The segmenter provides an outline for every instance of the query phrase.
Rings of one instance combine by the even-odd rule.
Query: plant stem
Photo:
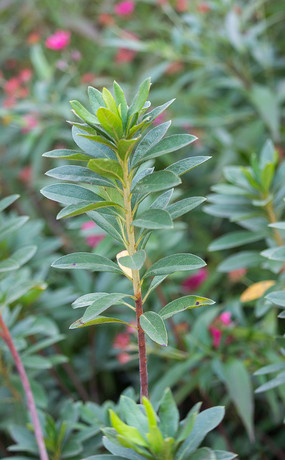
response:
[[[140,284],[140,277],[139,270],[132,270],[133,290],[135,298],[136,314],[136,318],[138,334],[139,361],[140,381],[140,392],[141,402],[143,396],[148,397],[148,384],[147,363],[145,334],[140,324],[140,317],[143,313],[143,307]],[[127,248],[129,255],[132,256],[136,251],[136,246],[134,228],[132,224],[133,220],[133,216],[131,204],[131,181],[128,172],[128,164],[126,161],[123,165],[124,177],[124,205],[126,214],[126,218]]]
[[[11,335],[0,312],[0,318],[1,336],[9,349],[13,358],[14,362],[19,374],[26,396],[28,408],[29,409],[34,427],[35,435],[39,450],[40,458],[42,460],[49,460],[39,420],[34,399],[29,381],[25,370],[19,354],[16,349]]]

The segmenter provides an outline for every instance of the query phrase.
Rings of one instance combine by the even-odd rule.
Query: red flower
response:
[[[54,50],[61,50],[65,48],[69,45],[70,41],[70,37],[71,35],[69,31],[59,30],[58,29],[55,33],[47,38],[45,44],[47,48]]]
[[[123,353],[118,354],[117,358],[118,360],[121,364],[125,364],[131,360],[132,359],[130,355],[127,353],[123,352]]]
[[[113,348],[120,349],[124,350],[127,349],[130,342],[130,338],[129,333],[125,332],[126,333],[118,333],[115,337],[115,339],[113,343]]]
[[[129,0],[125,0],[127,1],[123,1],[115,5],[115,13],[119,16],[127,16],[133,13],[135,5],[133,1]]]
[[[215,348],[219,348],[219,347],[221,343],[223,332],[224,329],[233,325],[232,321],[231,320],[231,312],[227,311],[225,311],[216,318],[213,322],[208,328],[212,336],[213,346]],[[226,343],[228,343],[232,340],[231,337],[228,337]]]
[[[89,247],[93,248],[95,247],[104,239],[105,235],[103,234],[88,234],[86,237],[86,242]],[[82,224],[81,229],[84,230],[88,230],[93,228],[96,227],[96,223],[92,221],[89,221]]]
[[[123,63],[132,62],[134,59],[137,53],[136,51],[123,48],[119,48],[116,54],[115,59],[116,63]]]
[[[197,10],[202,13],[207,13],[209,12],[211,8],[210,7],[207,3],[203,2],[201,3],[197,6]]]
[[[188,292],[192,291],[196,289],[206,280],[208,276],[208,272],[206,268],[204,267],[200,269],[195,273],[195,274],[185,279],[182,283],[182,287],[184,291]]]

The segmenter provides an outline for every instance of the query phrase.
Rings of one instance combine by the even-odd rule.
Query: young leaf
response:
[[[139,138],[138,136],[137,138],[129,139],[120,139],[117,145],[118,153],[119,157],[123,160],[128,158],[132,152],[133,149],[137,142]]]
[[[164,229],[173,227],[173,223],[169,213],[167,211],[159,209],[149,209],[134,219],[133,224],[134,226],[149,229]]]
[[[155,342],[161,345],[166,346],[168,341],[166,328],[164,323],[161,317],[155,312],[149,311],[140,316],[140,324],[145,333]]]
[[[150,78],[146,78],[141,84],[137,92],[129,109],[129,116],[139,112],[143,107],[148,97],[149,92],[151,83]]]
[[[121,271],[117,265],[113,262],[107,258],[102,256],[91,253],[78,252],[78,253],[69,254],[61,257],[52,263],[52,267],[59,269],[84,269],[92,271],[101,271],[121,273]]]
[[[169,303],[159,311],[159,315],[164,319],[167,319],[178,313],[187,309],[197,308],[198,307],[208,305],[212,305],[216,303],[213,300],[198,296],[191,295],[187,296],[181,297]]]
[[[183,253],[181,254],[177,254],[168,256],[161,259],[153,264],[147,271],[144,276],[144,278],[151,276],[164,275],[170,274],[179,271],[186,271],[195,270],[199,268],[203,267],[207,264],[198,256],[191,254]]]
[[[108,159],[98,159],[96,160],[90,160],[88,163],[88,168],[90,169],[101,176],[113,179],[119,180],[121,181],[123,177],[123,171],[121,165],[117,162],[119,161]]]
[[[75,100],[71,101],[70,102],[70,103],[74,113],[81,119],[88,124],[92,126],[98,124],[98,119],[95,115],[91,113],[79,102]]]
[[[102,91],[102,96],[105,103],[106,107],[107,108],[116,115],[118,115],[117,106],[113,96],[112,95],[108,89],[104,87]]]
[[[98,119],[103,128],[110,134],[113,139],[119,140],[123,135],[123,128],[122,121],[118,116],[108,109],[106,108],[102,108],[102,107],[98,109],[97,114]]]
[[[113,88],[114,86],[114,91],[115,99],[117,106],[120,107],[120,114],[122,119],[123,125],[124,130],[126,126],[128,109],[127,102],[124,93],[122,89],[116,81],[114,81]]]
[[[130,426],[121,421],[119,417],[115,414],[113,410],[109,409],[109,412],[112,426],[114,427],[117,432],[131,441],[139,445],[139,446],[148,447],[147,441],[143,438],[137,429],[137,428]]]
[[[105,107],[105,103],[102,95],[100,91],[90,86],[88,88],[88,93],[90,104],[91,107],[95,115],[97,114],[97,110],[101,107]]]

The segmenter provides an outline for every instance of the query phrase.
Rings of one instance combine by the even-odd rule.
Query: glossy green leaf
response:
[[[145,161],[144,158],[149,150],[159,142],[166,133],[171,124],[171,121],[168,121],[157,126],[150,130],[142,139],[139,143],[136,149],[132,158],[132,167],[136,166],[141,162]]]
[[[69,329],[73,329],[90,326],[101,324],[110,323],[116,323],[123,324],[129,326],[130,326],[130,324],[124,321],[111,317],[99,316],[94,319],[90,321],[87,322],[83,322],[82,319],[79,319],[70,325]]]
[[[140,324],[145,333],[155,342],[161,345],[166,346],[168,342],[167,333],[164,322],[160,316],[156,312],[149,311],[140,316]]]
[[[64,208],[57,214],[56,218],[58,219],[81,215],[88,212],[98,209],[109,207],[116,207],[120,208],[121,207],[117,204],[113,202],[103,201],[95,203],[91,202],[80,202],[76,204],[71,204]]]
[[[254,405],[253,393],[250,376],[242,361],[238,359],[232,359],[223,365],[226,386],[230,396],[246,428],[248,435],[252,441],[254,438],[254,427],[253,423]]]
[[[177,175],[169,171],[158,171],[148,175],[139,180],[135,187],[133,191],[137,193],[149,193],[158,192],[164,190],[169,189],[176,186],[180,184],[181,182]]]
[[[107,109],[108,109],[115,114],[118,115],[117,106],[114,98],[111,93],[108,89],[104,87],[102,91],[102,96],[105,103]]]
[[[202,197],[189,197],[191,198],[186,198],[174,203],[167,207],[167,210],[173,219],[175,219],[187,213],[198,206],[206,200],[206,198]]]
[[[282,307],[285,307],[285,290],[281,291],[277,291],[271,292],[265,296],[266,299],[273,303]]]
[[[179,271],[186,271],[195,270],[199,268],[204,267],[206,264],[201,258],[195,255],[186,253],[177,254],[168,256],[161,259],[153,264],[147,271],[144,276],[145,278],[150,276],[165,275],[173,273]]]
[[[146,254],[144,250],[138,250],[131,256],[126,256],[119,258],[119,263],[125,267],[135,270],[141,269],[144,264],[146,258]]]
[[[102,107],[97,110],[97,116],[99,121],[102,126],[112,137],[113,138],[119,140],[123,135],[123,128],[122,121],[118,116],[108,109],[106,108],[102,108]]]
[[[171,171],[177,175],[179,176],[182,175],[192,169],[203,163],[211,158],[211,156],[195,156],[197,157],[192,157],[183,159],[176,162],[166,168],[167,171]]]
[[[109,411],[111,423],[113,427],[117,432],[131,441],[139,445],[140,446],[146,447],[148,446],[147,442],[142,436],[139,432],[137,428],[130,426],[126,424],[117,416],[113,410],[109,409]]]
[[[15,195],[11,195],[0,200],[0,212],[2,212],[4,210],[14,202],[21,196],[17,194],[13,194]]]
[[[119,305],[121,304],[121,300],[127,296],[124,294],[117,293],[113,293],[111,294],[107,294],[101,297],[96,300],[89,306],[88,307],[85,312],[81,319],[84,323],[86,323],[94,319],[109,308],[114,305]]]
[[[71,101],[70,102],[70,103],[74,113],[80,117],[78,118],[80,118],[88,124],[92,126],[93,126],[98,123],[98,119],[95,115],[91,113],[79,102],[75,100]]]
[[[133,224],[135,227],[139,227],[149,229],[165,229],[173,227],[173,222],[168,212],[164,210],[158,209],[149,209],[144,212],[134,219]]]
[[[232,232],[224,236],[218,238],[211,243],[208,249],[211,251],[213,251],[231,248],[258,241],[265,238],[265,233],[260,233],[245,231],[235,231],[237,232]]]
[[[78,253],[69,254],[61,257],[52,263],[52,267],[59,269],[84,269],[92,271],[102,271],[122,273],[121,272],[120,268],[113,262],[106,257],[94,254],[93,253],[77,252]]]
[[[115,100],[118,107],[120,107],[120,113],[122,120],[124,129],[126,126],[128,109],[127,102],[123,91],[119,84],[115,81],[114,81],[113,85],[114,89]]]
[[[172,437],[174,438],[176,434],[178,428],[179,420],[179,412],[172,394],[172,393],[169,387],[164,393],[160,402],[158,414],[160,422],[159,425],[164,438]]]
[[[42,195],[49,199],[66,205],[75,204],[82,202],[82,201],[93,202],[101,201],[101,197],[96,194],[90,190],[81,186],[72,184],[63,183],[59,183],[46,186],[41,191]]]
[[[79,166],[69,165],[61,166],[48,171],[46,175],[57,179],[69,181],[86,183],[94,185],[105,186],[112,186],[112,182],[108,179],[104,178],[87,168]]]
[[[141,84],[137,92],[129,109],[129,116],[140,111],[143,107],[148,97],[149,92],[151,83],[150,78],[146,78]]]
[[[118,161],[109,159],[98,159],[96,160],[90,160],[88,163],[88,168],[95,172],[96,173],[104,177],[105,177],[118,180],[122,180],[123,176],[123,171],[121,166]]]
[[[262,263],[264,259],[262,257],[258,252],[252,251],[244,251],[233,255],[225,259],[218,267],[218,271],[223,272],[228,272],[242,268],[246,268],[258,266]]]
[[[164,319],[167,319],[180,312],[189,309],[196,308],[202,306],[215,304],[214,300],[198,296],[191,295],[187,296],[181,297],[169,303],[159,311],[159,315]]]

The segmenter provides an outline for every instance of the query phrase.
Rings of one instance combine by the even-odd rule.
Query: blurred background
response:
[[[136,340],[131,331],[115,327],[68,331],[68,325],[79,316],[69,306],[76,297],[95,290],[127,289],[127,284],[113,274],[59,273],[49,268],[57,255],[83,250],[109,256],[118,253],[116,244],[84,216],[59,222],[54,219],[60,207],[40,195],[40,189],[52,181],[43,173],[56,165],[53,160],[41,157],[44,152],[57,148],[74,148],[70,127],[65,121],[74,119],[68,101],[76,99],[88,107],[87,86],[110,88],[114,79],[122,86],[130,100],[141,81],[148,76],[152,78],[151,101],[153,106],[162,104],[172,98],[177,99],[157,122],[172,119],[171,133],[191,133],[199,138],[185,151],[179,152],[179,159],[189,155],[210,155],[212,159],[184,176],[181,195],[208,195],[212,187],[221,180],[224,167],[228,165],[248,165],[252,154],[259,152],[267,139],[272,139],[281,163],[284,157],[285,45],[284,25],[285,2],[268,0],[128,0],[124,1],[70,0],[0,0],[1,45],[0,50],[0,197],[19,194],[20,198],[13,206],[10,217],[28,215],[30,219],[19,234],[14,234],[0,244],[4,254],[25,244],[37,244],[37,254],[19,276],[10,280],[11,286],[32,278],[34,283],[28,291],[9,302],[12,307],[7,319],[15,334],[24,355],[42,415],[48,418],[55,446],[62,445],[62,451],[56,459],[66,458],[75,459],[94,454],[94,435],[100,452],[100,433],[93,428],[92,444],[89,425],[96,418],[98,425],[106,423],[106,407],[100,407],[107,398],[116,401],[122,391],[131,386],[138,389]],[[150,381],[154,402],[166,386],[171,386],[184,415],[196,401],[203,400],[205,408],[219,403],[227,406],[226,419],[215,438],[209,439],[213,446],[239,452],[241,460],[285,459],[282,405],[285,400],[284,386],[255,397],[252,391],[264,380],[253,381],[251,376],[260,366],[279,361],[279,347],[271,344],[270,338],[279,331],[271,313],[257,306],[243,307],[239,296],[251,283],[267,279],[268,275],[255,268],[234,270],[225,275],[215,269],[225,256],[219,252],[209,253],[207,249],[213,239],[235,229],[235,224],[223,221],[220,216],[210,216],[199,208],[180,220],[171,234],[161,231],[150,241],[149,250],[152,259],[175,252],[193,252],[206,259],[208,266],[191,276],[174,275],[149,301],[154,309],[182,294],[194,292],[215,299],[218,304],[210,311],[184,312],[170,328],[170,346],[165,350],[150,344]],[[0,348],[0,412],[6,416],[0,416],[0,457],[12,456],[8,447],[14,440],[20,452],[31,452],[29,458],[36,458],[23,441],[27,416],[20,403],[21,386],[16,373],[9,374],[4,364],[5,350]],[[247,388],[236,398],[222,373],[220,363],[234,357],[244,364],[239,388]],[[175,160],[172,154],[157,159],[157,169],[163,168]],[[69,426],[64,442],[55,437],[63,423]],[[32,344],[48,338],[50,342],[27,353]],[[253,436],[253,405],[256,398],[255,440]],[[76,435],[77,451],[69,440]]]

